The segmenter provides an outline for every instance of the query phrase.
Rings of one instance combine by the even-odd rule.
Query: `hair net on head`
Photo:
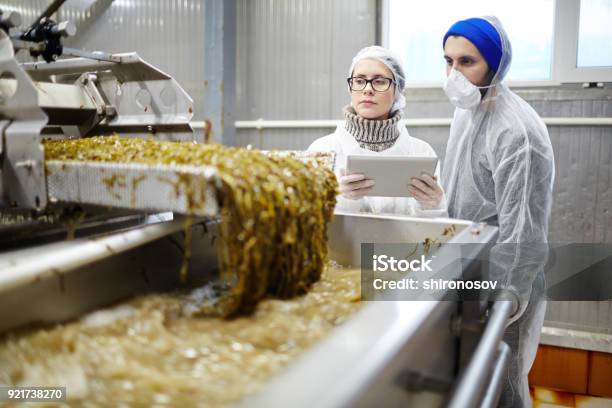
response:
[[[360,50],[353,59],[349,71],[349,77],[351,77],[355,67],[358,62],[364,59],[374,59],[383,63],[393,74],[395,82],[395,87],[394,102],[391,108],[391,112],[402,110],[406,105],[406,100],[403,93],[405,89],[405,77],[404,70],[402,66],[400,58],[390,50],[380,46],[369,46]]]
[[[512,61],[512,47],[508,36],[499,19],[493,16],[485,16],[481,18],[491,24],[498,33],[501,41],[502,54],[497,71],[492,81],[492,85],[503,80],[508,72]]]
[[[491,23],[481,18],[472,18],[459,21],[452,25],[445,35],[443,41],[443,47],[449,36],[460,36],[465,38],[472,42],[484,57],[492,71],[497,72],[502,55],[502,45],[500,37],[498,33]]]
[[[490,16],[472,18],[459,21],[452,25],[443,38],[443,47],[449,36],[461,36],[473,43],[483,56],[491,69],[495,74],[491,84],[495,84],[503,79],[509,70],[512,58],[512,50],[510,41],[501,23],[496,17]]]

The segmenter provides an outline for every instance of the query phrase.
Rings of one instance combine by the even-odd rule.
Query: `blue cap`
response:
[[[502,42],[499,34],[493,25],[487,21],[481,18],[472,18],[459,21],[452,25],[445,35],[443,41],[443,47],[446,41],[449,36],[461,36],[471,41],[484,57],[493,72],[497,72],[502,56]]]

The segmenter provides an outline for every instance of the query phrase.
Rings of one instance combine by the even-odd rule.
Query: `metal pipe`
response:
[[[477,407],[482,398],[488,378],[490,377],[493,367],[495,357],[505,329],[514,306],[512,301],[506,300],[501,300],[495,302],[491,309],[491,313],[485,329],[472,358],[469,364],[460,376],[454,392],[448,405],[448,408],[464,408]]]
[[[335,120],[267,120],[259,119],[254,121],[236,121],[235,125],[237,129],[246,129],[253,128],[259,130],[269,128],[334,128],[343,121]]]
[[[103,52],[90,52],[72,48],[64,47],[63,50],[63,56],[70,56],[80,58],[84,58],[93,60],[117,63],[121,63],[121,58],[109,53]]]
[[[612,118],[586,118],[560,117],[558,118],[543,118],[546,125],[559,126],[612,126]]]
[[[490,382],[482,401],[480,408],[494,408],[498,406],[499,401],[505,376],[504,376],[510,360],[510,347],[504,342],[502,342],[498,351],[498,356],[492,373]]]
[[[64,4],[66,0],[55,0],[49,5],[37,19],[37,25],[41,20],[45,18],[49,18]]]
[[[71,59],[59,60],[51,64],[43,62],[31,62],[19,64],[24,70],[30,73],[40,72],[50,75],[75,74],[86,72],[97,72],[113,68],[116,64],[115,62],[105,61],[101,61],[83,58],[75,58]]]
[[[343,121],[339,120],[271,120],[257,119],[259,120],[241,121],[236,121],[234,126],[238,129],[255,129],[259,130],[268,129],[290,129],[297,128],[301,129],[324,128],[334,128]],[[588,118],[566,117],[551,117],[547,118],[542,118],[545,124],[551,126],[612,126],[612,118]],[[407,127],[443,127],[450,126],[452,118],[411,118],[403,120]],[[193,122],[191,127],[198,129],[204,127],[203,122]]]

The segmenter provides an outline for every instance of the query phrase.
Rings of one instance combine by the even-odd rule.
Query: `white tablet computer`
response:
[[[438,160],[436,157],[389,156],[369,155],[347,155],[347,174],[362,173],[368,178],[375,180],[375,184],[368,196],[405,197],[409,197],[408,186],[412,177],[417,177],[424,173],[434,175]]]

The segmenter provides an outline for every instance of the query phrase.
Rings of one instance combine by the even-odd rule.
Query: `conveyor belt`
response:
[[[217,214],[218,207],[213,185],[216,181],[216,170],[212,167],[156,165],[90,162],[49,161],[45,164],[49,199],[53,201],[98,205],[143,210],[169,210],[181,213],[189,213],[201,216],[213,216]]]
[[[218,181],[216,168],[208,166],[163,165],[128,164],[119,163],[67,161],[46,161],[46,172],[48,195],[50,202],[63,202],[106,206],[136,210],[159,211],[172,211],[184,214],[190,213],[197,216],[215,216],[218,212],[218,204],[214,186]],[[286,156],[290,155],[306,162],[317,163],[333,168],[334,162],[334,154],[289,151],[266,152],[266,154]]]

